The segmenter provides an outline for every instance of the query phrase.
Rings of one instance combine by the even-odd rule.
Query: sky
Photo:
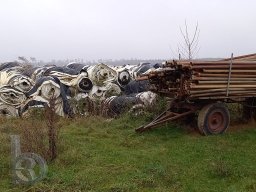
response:
[[[200,30],[197,58],[229,57],[232,52],[235,56],[243,54],[256,53],[256,0],[154,0],[1,0],[0,7],[0,61],[8,61],[16,59],[19,56],[34,57],[40,60],[48,61],[54,59],[82,59],[87,60],[110,59],[129,59],[133,58],[144,59],[167,59],[176,57],[178,44],[183,43],[183,39],[179,28],[184,28],[184,22],[187,22],[189,35],[192,35],[197,22]]]

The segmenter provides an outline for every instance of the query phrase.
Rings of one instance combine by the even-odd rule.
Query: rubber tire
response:
[[[214,103],[205,106],[201,109],[198,115],[198,122],[197,120],[198,128],[199,132],[203,135],[215,135],[224,133],[229,126],[230,120],[230,114],[225,104],[221,103]],[[208,121],[209,115],[216,111],[220,111],[223,115],[224,126],[221,130],[215,131],[214,131],[209,128]]]

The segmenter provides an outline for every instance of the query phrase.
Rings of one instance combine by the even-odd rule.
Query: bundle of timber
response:
[[[256,96],[256,54],[251,54],[232,58],[215,61],[181,61],[183,60],[175,61],[167,61],[161,69],[143,75],[140,79],[149,79],[152,91],[159,93],[172,98],[195,100],[200,99],[213,99],[236,98],[243,98]]]
[[[236,57],[233,57],[232,59],[238,61],[256,61],[256,54],[247,54],[249,55],[244,55]],[[221,60],[222,61],[227,61],[232,60],[230,59],[232,58],[229,58]]]

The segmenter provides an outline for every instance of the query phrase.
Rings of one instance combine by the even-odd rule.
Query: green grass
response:
[[[90,117],[82,119],[70,120],[61,120],[60,141],[58,158],[49,164],[49,172],[46,179],[39,183],[33,186],[12,186],[9,170],[10,164],[10,144],[9,135],[12,131],[12,127],[13,121],[7,120],[1,122],[0,129],[1,132],[0,137],[1,146],[0,151],[0,168],[1,172],[0,179],[0,191],[105,191],[115,192],[130,191],[194,191],[198,192],[211,191],[256,191],[256,129],[252,126],[245,129],[233,130],[218,136],[201,136],[197,132],[189,130],[179,125],[171,124],[167,124],[161,128],[140,134],[135,133],[134,128],[139,126],[150,120],[149,116],[133,118],[127,115],[111,121],[98,117]],[[17,123],[23,120],[17,120],[13,123]]]

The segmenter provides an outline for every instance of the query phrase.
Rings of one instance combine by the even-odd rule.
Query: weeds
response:
[[[254,191],[256,184],[255,176],[256,170],[256,156],[254,155],[256,146],[256,131],[252,129],[242,130],[238,132],[229,132],[221,136],[205,137],[195,134],[186,133],[178,126],[173,124],[141,134],[136,134],[133,129],[145,123],[159,113],[155,108],[155,114],[147,113],[137,116],[126,113],[119,118],[107,122],[105,118],[96,116],[80,117],[73,119],[60,118],[56,121],[58,156],[53,162],[49,163],[49,174],[44,181],[28,188],[24,187],[12,188],[9,183],[10,177],[8,170],[0,169],[2,172],[0,186],[0,191],[117,191],[241,191]],[[48,158],[48,126],[43,111],[38,110],[32,113],[31,117],[24,119],[0,119],[0,141],[2,145],[0,149],[1,154],[0,159],[1,165],[7,167],[9,163],[9,142],[7,134],[21,134],[22,151],[32,151]],[[164,103],[159,111],[166,107]]]

